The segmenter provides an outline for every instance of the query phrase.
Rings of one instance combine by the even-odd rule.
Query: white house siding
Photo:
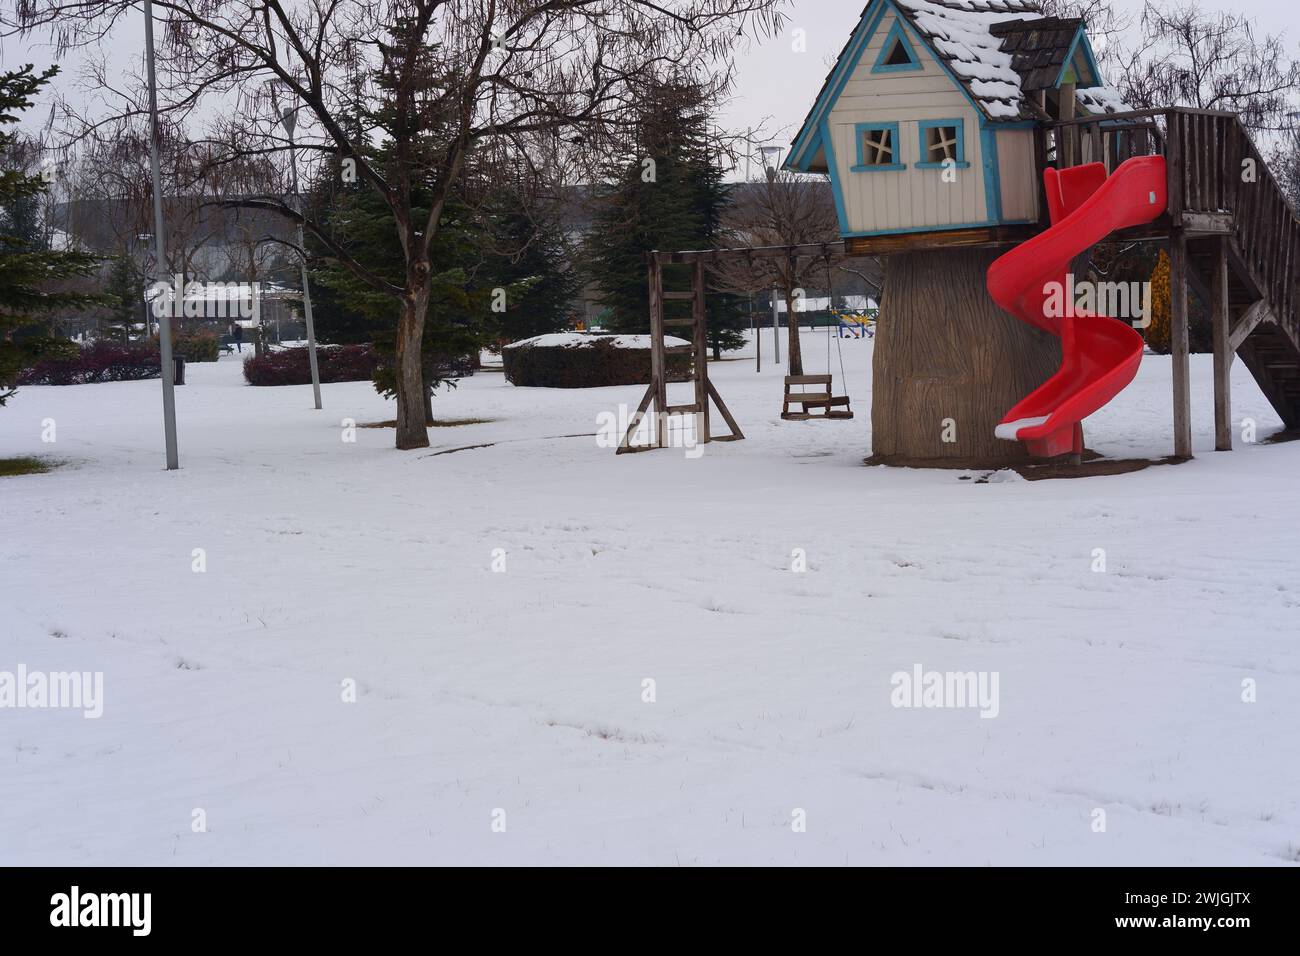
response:
[[[1029,129],[1004,129],[996,132],[1002,211],[1002,219],[1007,220],[1036,220],[1039,214],[1038,205],[1039,191],[1037,177],[1033,131]]]
[[[987,221],[988,216],[985,198],[979,115],[961,90],[914,35],[908,34],[914,50],[923,65],[923,70],[871,73],[895,18],[891,11],[882,18],[828,117],[837,173],[844,202],[847,233],[934,228]],[[913,168],[921,159],[918,119],[963,119],[965,158],[970,167],[955,169],[956,183],[943,182],[942,170]],[[852,172],[857,157],[855,123],[898,122],[900,155],[895,158],[909,167],[899,171]]]

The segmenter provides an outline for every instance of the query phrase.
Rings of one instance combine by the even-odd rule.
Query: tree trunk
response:
[[[935,467],[998,467],[1030,460],[1021,443],[994,438],[994,428],[1010,408],[1060,368],[1059,341],[1002,311],[988,296],[985,284],[988,267],[1003,249],[957,249],[899,253],[889,256],[873,358],[872,462]]]
[[[429,446],[425,414],[425,388],[422,364],[422,339],[427,302],[427,293],[418,293],[403,301],[396,337],[395,388],[397,401],[396,432],[396,447],[401,450],[424,448]]]
[[[804,374],[803,370],[798,321],[794,308],[794,298],[791,290],[787,288],[785,292],[786,313],[788,336],[788,355],[789,375],[795,376]]]

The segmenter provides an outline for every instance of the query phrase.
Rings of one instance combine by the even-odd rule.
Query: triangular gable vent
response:
[[[887,65],[894,66],[911,64],[915,62],[900,38],[895,38],[892,49],[885,57],[883,62]]]
[[[914,49],[907,37],[901,21],[895,20],[882,46],[880,54],[873,68],[873,72],[886,72],[902,70],[920,70],[922,66]]]

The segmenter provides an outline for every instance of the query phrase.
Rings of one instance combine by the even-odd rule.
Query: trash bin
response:
[[[174,375],[173,380],[174,385],[180,386],[185,384],[185,356],[178,354],[173,354]]]

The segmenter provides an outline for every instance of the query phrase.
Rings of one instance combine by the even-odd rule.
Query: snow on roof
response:
[[[653,338],[649,335],[597,335],[575,332],[544,334],[506,345],[506,349],[528,346],[553,347],[588,347],[600,342],[609,342],[614,348],[631,349],[650,349]],[[691,342],[672,336],[664,336],[663,340],[666,348],[689,347]]]
[[[1131,107],[1124,101],[1119,92],[1108,86],[1104,85],[1085,89],[1076,89],[1076,99],[1089,114],[1113,113],[1130,111]]]
[[[964,83],[983,111],[993,120],[1013,120],[1021,117],[1021,78],[1012,67],[1012,55],[1001,50],[1002,38],[994,35],[991,29],[994,24],[1016,19],[1036,18],[1040,12],[1037,0],[894,0],[909,21],[926,39],[960,81]]]
[[[1042,57],[1030,59],[1022,51],[1019,63],[1012,54],[1024,46],[1023,37],[1009,39],[1007,26],[1020,20],[1026,24],[1016,34],[1032,27],[1057,29],[1081,22],[1042,17],[1039,0],[891,0],[903,17],[970,95],[978,107],[992,122],[1044,118],[1028,106],[1023,90],[1034,87],[1035,77],[1026,78]],[[1119,112],[1127,109],[1116,92],[1106,86],[1077,90],[1077,101],[1089,113]],[[819,110],[814,106],[795,140],[797,146],[803,141]],[[854,45],[852,36],[838,57],[837,68],[846,65],[846,57]],[[828,77],[817,100],[819,106],[831,83],[834,72]],[[1060,54],[1059,63],[1071,52],[1068,45],[1064,50],[1051,52]],[[863,17],[875,4],[875,0],[863,12]],[[798,159],[792,149],[789,162]]]

